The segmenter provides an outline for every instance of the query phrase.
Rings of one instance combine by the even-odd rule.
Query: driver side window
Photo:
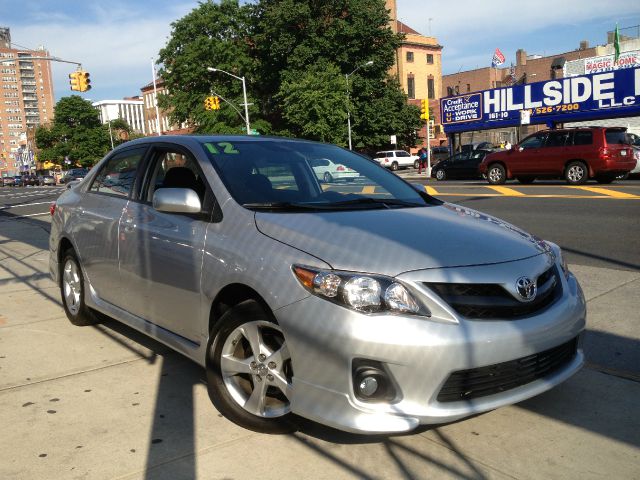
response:
[[[539,148],[543,145],[544,141],[544,135],[535,135],[525,139],[520,145],[521,149],[525,149]]]
[[[188,188],[194,190],[200,198],[201,203],[204,203],[204,198],[206,190],[205,183],[192,157],[181,152],[169,150],[161,150],[156,153],[154,160],[149,171],[149,178],[147,194],[145,198],[147,202],[152,202],[153,196],[156,190],[163,188]]]

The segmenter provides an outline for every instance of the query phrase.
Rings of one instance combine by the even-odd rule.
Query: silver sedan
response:
[[[74,325],[89,325],[97,321],[96,311],[106,314],[162,342],[205,367],[211,401],[230,421],[259,432],[285,432],[295,429],[298,416],[352,432],[404,432],[423,424],[446,422],[518,402],[548,390],[578,372],[584,361],[581,338],[586,315],[583,293],[564,262],[559,248],[496,218],[435,199],[369,160],[333,145],[277,138],[183,136],[139,139],[118,147],[94,167],[82,182],[61,194],[54,207],[50,240],[50,272],[60,289],[66,314]],[[359,183],[321,184],[312,166],[317,159],[328,159],[358,173]]]

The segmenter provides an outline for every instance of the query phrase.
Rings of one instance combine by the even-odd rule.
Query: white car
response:
[[[418,168],[419,157],[415,155],[412,155],[403,150],[391,150],[389,151],[381,151],[376,153],[374,160],[381,165],[394,171],[398,170],[400,168],[406,168],[411,167]]]
[[[360,176],[359,173],[341,164],[335,163],[329,159],[322,158],[316,159],[309,160],[312,168],[318,179],[327,183],[337,180],[342,180],[351,181]]]

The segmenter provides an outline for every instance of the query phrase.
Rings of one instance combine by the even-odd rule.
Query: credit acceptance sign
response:
[[[531,124],[554,123],[640,115],[640,67],[635,67],[522,85],[488,90],[444,98],[440,102],[442,123],[446,133],[507,127],[519,125],[522,117],[521,111],[527,110]]]

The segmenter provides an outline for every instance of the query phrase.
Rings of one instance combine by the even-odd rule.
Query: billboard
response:
[[[443,98],[440,102],[442,123],[447,133],[508,127],[520,125],[523,111],[528,112],[530,124],[546,124],[550,126],[556,123],[640,115],[640,67],[633,67],[572,77],[488,90]]]

